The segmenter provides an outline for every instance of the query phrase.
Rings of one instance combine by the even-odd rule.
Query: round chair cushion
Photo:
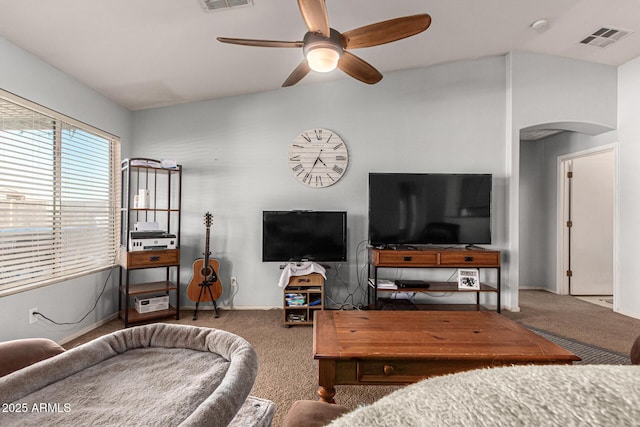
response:
[[[1,377],[35,363],[46,359],[61,353],[65,351],[65,349],[50,339],[40,338],[30,338],[28,339],[22,339],[3,342],[0,343],[0,377]]]

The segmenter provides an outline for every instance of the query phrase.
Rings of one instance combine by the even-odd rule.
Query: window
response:
[[[115,266],[119,245],[120,142],[117,137],[0,90],[0,295],[38,287]]]

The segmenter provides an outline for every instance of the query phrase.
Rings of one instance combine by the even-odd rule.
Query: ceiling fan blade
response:
[[[431,17],[427,14],[420,14],[406,17],[397,18],[368,25],[361,27],[342,33],[342,41],[344,49],[351,49],[375,46],[391,42],[415,35],[426,30],[431,25]]]
[[[217,37],[218,41],[225,43],[241,45],[250,46],[265,47],[288,48],[296,48],[303,47],[304,43],[301,41],[284,41],[266,40],[244,39],[235,38]]]
[[[350,76],[367,84],[374,84],[380,81],[383,76],[379,71],[365,61],[347,51],[343,51],[343,52],[338,63],[338,68]]]
[[[292,86],[299,82],[303,78],[310,72],[310,68],[308,64],[306,59],[304,59],[289,76],[282,85],[282,87],[287,87]]]
[[[328,15],[325,0],[298,0],[299,9],[308,28],[309,32],[315,33],[319,32],[326,37],[330,37],[330,29],[328,19]]]

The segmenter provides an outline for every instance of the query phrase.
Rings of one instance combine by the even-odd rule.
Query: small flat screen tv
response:
[[[491,204],[492,174],[425,174],[403,173],[369,173],[369,208],[368,217],[369,223],[368,236],[370,244],[374,246],[448,244],[457,245],[491,244]]]
[[[263,262],[294,262],[303,261],[326,262],[345,262],[347,255],[347,216],[345,211],[263,211],[263,234],[262,257]]]

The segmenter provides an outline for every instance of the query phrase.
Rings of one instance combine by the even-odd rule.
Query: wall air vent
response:
[[[253,0],[198,0],[202,7],[205,12],[210,12],[231,9],[229,8],[240,7],[253,6]]]
[[[631,33],[631,31],[617,29],[609,27],[602,27],[597,30],[580,41],[581,44],[584,44],[598,47],[603,48],[607,47],[625,37]]]

